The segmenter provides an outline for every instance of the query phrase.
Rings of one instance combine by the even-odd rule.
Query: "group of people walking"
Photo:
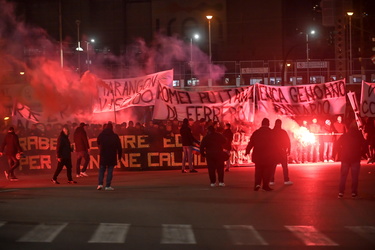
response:
[[[264,118],[259,129],[253,132],[246,148],[246,154],[252,153],[252,160],[255,164],[254,185],[254,190],[272,191],[271,186],[275,184],[275,171],[278,164],[282,166],[285,186],[294,184],[289,178],[288,161],[288,156],[291,150],[291,143],[288,134],[282,127],[282,121],[277,119],[272,130],[270,126],[270,122],[268,118]],[[201,141],[194,137],[191,130],[193,121],[184,118],[180,131],[183,151],[182,158],[182,173],[187,173],[185,167],[188,162],[189,172],[196,173],[193,163],[193,151],[197,151],[206,158],[209,177],[211,187],[220,186],[225,186],[224,179],[225,166],[223,162],[227,162],[225,170],[229,171],[230,164],[229,159],[233,135],[230,124],[226,124],[224,131],[219,132],[214,123],[207,127]],[[88,177],[86,171],[90,160],[89,153],[90,149],[87,135],[85,129],[86,123],[81,123],[75,130],[73,134],[75,149],[73,149],[69,137],[69,126],[63,126],[57,141],[56,153],[58,163],[51,181],[55,184],[59,184],[57,178],[65,165],[68,183],[73,184],[78,182],[73,180],[72,171],[72,161],[71,154],[74,150],[77,156],[76,169],[76,177]],[[352,124],[348,132],[343,134],[336,142],[341,155],[341,171],[338,198],[344,197],[346,179],[350,171],[352,176],[352,197],[358,197],[358,182],[360,167],[360,160],[366,151],[367,146],[363,136],[356,126]],[[103,131],[96,137],[100,153],[98,181],[97,190],[114,190],[111,185],[114,168],[122,157],[122,148],[119,136],[113,130],[113,124],[109,122],[103,126]],[[9,169],[3,172],[9,181],[18,180],[13,171],[18,168],[23,151],[13,127],[10,127],[0,149],[0,157],[5,153],[8,159]],[[104,176],[107,171],[107,176],[104,186]],[[81,167],[82,159],[84,161],[82,169]]]
[[[73,179],[72,172],[72,152],[75,151],[77,155],[76,170],[76,177],[85,177],[89,176],[86,172],[90,160],[89,153],[90,148],[87,135],[85,129],[86,123],[82,123],[74,130],[74,140],[75,150],[73,148],[69,138],[70,131],[68,126],[64,125],[57,140],[56,150],[57,156],[57,166],[55,171],[51,180],[54,184],[61,184],[57,179],[64,166],[66,169],[68,183],[73,184],[78,183]],[[113,124],[109,122],[98,136],[97,141],[100,153],[98,184],[97,189],[100,190],[102,189],[110,191],[115,189],[111,186],[113,169],[122,156],[122,148],[119,136],[113,132]],[[5,153],[8,159],[9,169],[4,171],[6,178],[11,181],[17,181],[18,179],[15,175],[14,171],[19,167],[21,155],[23,154],[23,150],[19,143],[19,139],[15,132],[13,127],[10,127],[6,136],[5,137],[0,149],[0,157]],[[104,176],[107,171],[107,177],[104,187]],[[84,160],[83,166],[81,169],[81,165],[83,158]]]

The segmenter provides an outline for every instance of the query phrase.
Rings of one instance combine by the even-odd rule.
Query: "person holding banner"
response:
[[[191,128],[190,128],[194,122],[192,119],[188,120],[189,119],[185,118],[182,125],[180,129],[181,138],[183,150],[182,167],[182,173],[186,173],[185,166],[187,160],[188,162],[190,173],[191,173],[199,172],[193,168],[193,148],[194,144],[198,144],[199,146],[199,141],[195,139],[193,135],[192,136]]]
[[[269,128],[270,122],[268,118],[263,118],[261,127],[257,130],[251,135],[250,140],[246,148],[246,156],[253,148],[252,156],[252,160],[255,164],[255,176],[254,191],[258,191],[261,187],[265,191],[272,191],[273,189],[269,187],[269,184],[275,162],[275,154],[274,135],[273,131]]]
[[[202,140],[200,147],[200,151],[202,156],[206,158],[211,188],[216,186],[216,171],[220,187],[225,187],[224,180],[224,161],[228,160],[229,156],[227,152],[223,151],[225,145],[227,141],[225,137],[221,134],[217,132],[213,126],[209,126],[207,129],[207,134]]]
[[[20,145],[18,136],[15,132],[13,127],[10,127],[7,134],[4,139],[0,152],[0,157],[1,155],[2,157],[4,150],[7,157],[9,166],[9,170],[5,171],[4,172],[5,175],[7,180],[13,181],[17,181],[19,179],[15,176],[14,171],[19,167],[20,163],[20,157],[22,154],[23,150],[21,146]]]
[[[78,183],[72,179],[72,164],[71,155],[72,149],[71,144],[69,138],[69,129],[67,125],[64,125],[60,134],[57,141],[56,152],[57,150],[57,159],[58,163],[55,172],[51,181],[55,184],[60,184],[57,180],[58,175],[59,175],[65,165],[67,171],[68,184],[73,184]]]

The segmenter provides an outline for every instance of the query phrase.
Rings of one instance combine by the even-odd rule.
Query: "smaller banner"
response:
[[[313,115],[332,115],[345,113],[346,99],[345,80],[340,80],[338,81],[328,82],[320,84],[316,84],[292,86],[273,86],[258,84],[256,84],[256,100],[258,111],[263,112],[267,114],[276,112],[282,115],[294,116]]]
[[[99,95],[96,105],[94,103],[93,112],[96,113],[109,112],[118,111],[129,107],[138,106],[151,106],[155,104],[156,93],[158,85],[168,86],[172,86],[173,82],[173,70],[169,70],[148,75],[141,77],[125,79],[119,79],[103,80],[107,86],[100,86],[98,91]]]
[[[199,120],[203,117],[206,121],[210,120],[215,121],[227,121],[231,122],[246,121],[253,121],[255,105],[254,100],[254,86],[244,87],[245,88],[223,89],[216,91],[207,91],[195,92],[178,90],[161,84],[159,84],[153,116],[153,119],[164,120],[182,120],[185,118],[191,118],[195,121]]]
[[[362,81],[361,97],[360,106],[360,112],[361,116],[374,117],[375,117],[375,83],[369,83]]]

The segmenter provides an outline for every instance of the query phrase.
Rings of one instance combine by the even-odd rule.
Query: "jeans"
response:
[[[358,182],[360,170],[360,161],[356,162],[341,162],[340,180],[339,189],[339,193],[344,193],[345,189],[345,186],[348,174],[350,169],[351,173],[351,177],[352,181],[351,189],[353,194],[358,194]]]
[[[255,182],[254,186],[255,188],[258,184],[259,186],[262,184],[263,189],[270,189],[269,184],[271,177],[271,176],[273,173],[273,164],[255,163]]]
[[[189,169],[192,170],[193,168],[193,157],[192,146],[183,146],[183,151],[182,166],[182,170],[185,170],[185,166],[187,160],[188,161]]]
[[[7,155],[8,162],[9,166],[9,170],[7,171],[10,177],[11,178],[15,178],[16,176],[14,174],[14,170],[18,168],[20,164],[20,162],[16,157],[15,155]]]
[[[323,159],[326,160],[333,160],[332,156],[333,150],[333,142],[324,142],[323,155]]]
[[[107,169],[106,187],[110,187],[113,175],[113,170],[115,166],[112,166],[100,165],[98,179],[98,183],[99,185],[103,185],[104,180],[104,176]]]
[[[219,158],[221,157],[213,156],[208,156],[207,158],[206,156],[208,170],[210,182],[212,183],[216,183],[216,173],[217,171],[218,179],[219,183],[224,183],[224,162]]]
[[[77,153],[76,151],[77,158],[76,165],[76,169],[77,175],[79,175],[81,171],[80,168],[81,162],[83,158],[85,162],[82,169],[82,172],[85,172],[88,166],[90,159],[90,157],[88,151],[78,151]]]

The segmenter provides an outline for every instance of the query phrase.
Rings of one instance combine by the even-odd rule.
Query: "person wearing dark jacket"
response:
[[[100,166],[99,171],[97,191],[103,189],[104,175],[107,169],[107,174],[105,190],[110,191],[115,190],[111,185],[113,174],[113,170],[117,163],[117,162],[121,160],[122,154],[122,148],[119,136],[114,133],[112,123],[108,123],[105,128],[99,135],[97,139],[97,143],[99,148],[100,153],[100,159],[99,164]]]
[[[87,134],[84,128],[87,125],[84,123],[80,123],[80,124],[76,129],[74,132],[74,137],[75,149],[77,158],[76,165],[76,177],[86,177],[88,176],[86,172],[90,160],[89,151],[90,150],[89,146]],[[80,168],[82,159],[84,159],[84,164],[82,170]]]
[[[221,187],[225,186],[224,181],[224,163],[225,159],[223,157],[223,148],[227,140],[222,134],[216,132],[213,126],[209,126],[207,129],[207,134],[202,140],[200,147],[200,151],[202,156],[206,158],[209,175],[210,182],[212,187],[216,186],[216,172],[217,172],[219,184]]]
[[[18,136],[15,132],[13,127],[10,127],[7,134],[4,139],[2,146],[1,145],[0,155],[1,157],[4,153],[7,157],[9,166],[8,170],[4,171],[6,178],[7,179],[11,181],[16,181],[19,179],[15,176],[14,171],[19,167],[20,163],[19,158],[23,151],[20,145]]]
[[[269,187],[270,180],[275,161],[274,137],[273,132],[269,127],[270,124],[269,119],[265,118],[262,121],[262,126],[258,130],[254,131],[246,148],[246,156],[253,148],[252,156],[252,160],[255,164],[255,178],[254,191],[258,191],[262,184],[262,189],[266,191],[272,191],[273,189]]]
[[[227,123],[223,132],[223,136],[226,138],[226,142],[224,146],[224,148],[229,155],[232,148],[232,143],[234,134],[233,133],[231,129],[231,124],[229,123]],[[229,158],[226,162],[226,166],[225,171],[227,171],[228,172],[230,168],[230,162]]]
[[[183,149],[182,164],[182,173],[186,173],[185,166],[186,161],[188,161],[189,169],[191,173],[197,172],[198,171],[194,169],[193,164],[193,148],[194,144],[199,144],[199,141],[195,139],[193,135],[192,134],[190,126],[189,121],[187,118],[185,118],[182,125],[180,129],[181,140]],[[190,122],[193,123],[192,119]]]
[[[274,135],[275,151],[275,162],[273,170],[271,177],[270,185],[274,185],[274,177],[276,169],[277,164],[281,164],[282,165],[284,180],[284,184],[287,185],[291,185],[294,183],[289,180],[288,161],[288,156],[290,153],[291,148],[291,144],[290,139],[288,134],[285,130],[281,128],[283,122],[279,119],[277,119],[274,126],[273,131]]]
[[[358,195],[358,187],[360,168],[360,162],[361,158],[367,147],[366,142],[361,133],[357,128],[354,122],[350,127],[348,132],[340,137],[337,143],[338,149],[340,150],[341,158],[341,165],[340,176],[339,191],[338,198],[342,198],[344,196],[345,186],[349,170],[351,171],[351,175],[352,183],[351,188],[352,194],[352,198],[356,198]]]
[[[60,184],[57,180],[58,175],[59,175],[63,168],[65,166],[67,170],[67,175],[69,185],[70,184],[78,183],[72,179],[72,164],[71,155],[72,149],[71,144],[69,138],[69,130],[67,125],[64,125],[60,134],[57,141],[56,152],[57,150],[57,159],[58,163],[55,172],[51,181],[56,184]]]

